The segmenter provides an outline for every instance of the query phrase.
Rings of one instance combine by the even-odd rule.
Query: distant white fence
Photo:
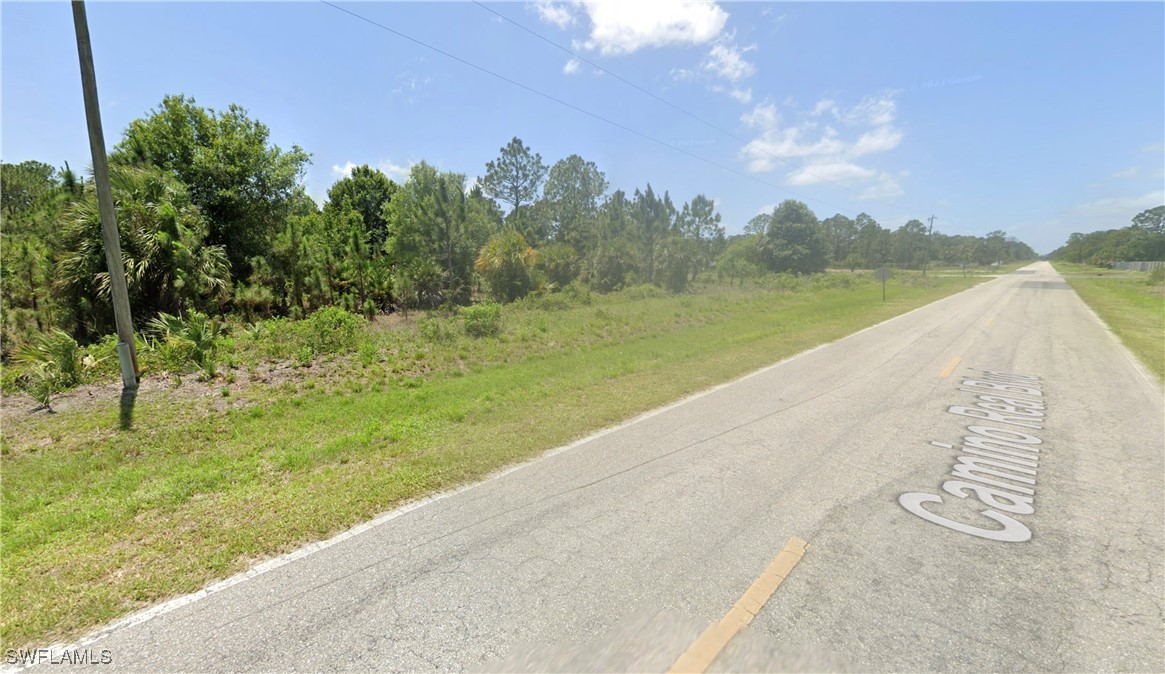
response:
[[[1165,261],[1121,261],[1113,263],[1113,269],[1125,270],[1149,272],[1158,267],[1165,267]]]

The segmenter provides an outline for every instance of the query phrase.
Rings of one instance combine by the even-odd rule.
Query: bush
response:
[[[592,304],[593,300],[593,296],[590,288],[585,284],[576,280],[565,287],[562,292],[563,296],[569,300],[573,304],[586,306]]]
[[[465,333],[471,337],[477,337],[496,336],[501,333],[501,321],[502,315],[501,306],[495,303],[484,303],[473,306],[465,307],[461,312]]]
[[[19,378],[20,387],[35,399],[43,407],[49,409],[52,397],[81,383],[83,367],[81,349],[72,337],[58,329],[50,333],[37,335],[16,353],[14,359],[18,363],[26,365],[27,369]]]
[[[539,257],[536,251],[528,245],[524,237],[515,231],[510,230],[495,235],[483,246],[475,263],[475,269],[485,281],[493,299],[500,302],[509,302],[527,295],[535,287],[534,270]]]
[[[577,251],[570,245],[563,243],[551,243],[539,249],[535,267],[541,271],[553,288],[560,289],[565,287],[575,279],[579,272],[578,266],[579,258]]]
[[[297,324],[298,330],[306,345],[316,353],[334,353],[353,348],[365,326],[364,319],[341,308],[332,306],[319,310]]]
[[[28,364],[33,370],[44,366],[55,381],[64,389],[73,388],[82,382],[82,352],[76,341],[69,335],[58,328],[52,332],[37,335],[16,353],[14,359],[18,363]]]
[[[221,323],[217,318],[211,318],[197,311],[191,311],[184,317],[162,313],[148,323],[149,327],[162,338],[162,342],[158,346],[158,351],[165,369],[174,372],[183,371],[187,363],[193,363],[209,379],[215,378],[217,370],[217,358],[225,332]]]

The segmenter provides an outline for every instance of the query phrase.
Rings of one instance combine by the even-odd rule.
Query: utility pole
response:
[[[929,218],[929,223],[928,236],[924,250],[925,256],[924,254],[923,277],[925,278],[927,274],[927,268],[929,261],[930,252],[933,230],[933,223],[936,218],[933,214]]]
[[[136,351],[130,307],[109,176],[109,172],[101,122],[91,44],[84,0],[73,0],[72,5],[80,67],[85,108],[102,230],[103,244],[110,281],[111,294],[119,343],[117,346],[124,389],[136,389],[138,385],[138,372]]]

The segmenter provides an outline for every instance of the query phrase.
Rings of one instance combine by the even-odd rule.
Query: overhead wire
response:
[[[525,25],[477,0],[471,0],[473,4],[576,59],[597,69],[628,86],[727,137],[742,143],[751,144],[751,141],[706,119],[591,60],[569,48],[549,38]],[[751,145],[754,149],[807,175],[832,184],[855,194],[860,198],[876,201],[892,208],[895,212],[904,213],[901,207],[876,197],[864,197],[863,193],[837,180],[812,172],[808,167],[769,151],[758,145]]]
[[[800,199],[833,209],[836,207],[819,199],[811,198],[780,185],[746,173],[706,157],[697,154],[633,128],[518,81],[378,22],[370,18],[335,4],[327,0],[320,0],[321,3],[401,38],[430,50],[514,86],[634,135],[718,168],[724,171],[766,186]]]

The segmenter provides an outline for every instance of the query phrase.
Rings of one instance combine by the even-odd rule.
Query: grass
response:
[[[1075,264],[1057,262],[1054,266],[1082,299],[1097,313],[1121,340],[1159,380],[1165,383],[1165,282],[1150,283],[1148,273],[1142,272],[1118,271]]]
[[[2,429],[3,510],[0,514],[3,610],[0,634],[6,648],[66,640],[133,611],[248,568],[260,560],[329,536],[407,501],[485,477],[496,470],[629,417],[974,285],[980,278],[932,278],[925,284],[914,274],[902,272],[889,283],[889,302],[880,303],[880,286],[867,277],[830,275],[811,280],[784,278],[742,288],[714,286],[676,297],[651,288],[634,288],[607,296],[561,294],[505,306],[498,337],[469,338],[455,316],[430,316],[388,329],[365,331],[357,348],[313,360],[294,377],[262,383],[262,374],[293,371],[255,354],[280,350],[260,330],[234,339],[231,373],[202,384],[204,395],[182,395],[161,389],[139,395],[132,430],[120,431],[117,398],[47,413],[15,415]],[[250,383],[223,386],[223,381],[246,369],[256,374]]]

